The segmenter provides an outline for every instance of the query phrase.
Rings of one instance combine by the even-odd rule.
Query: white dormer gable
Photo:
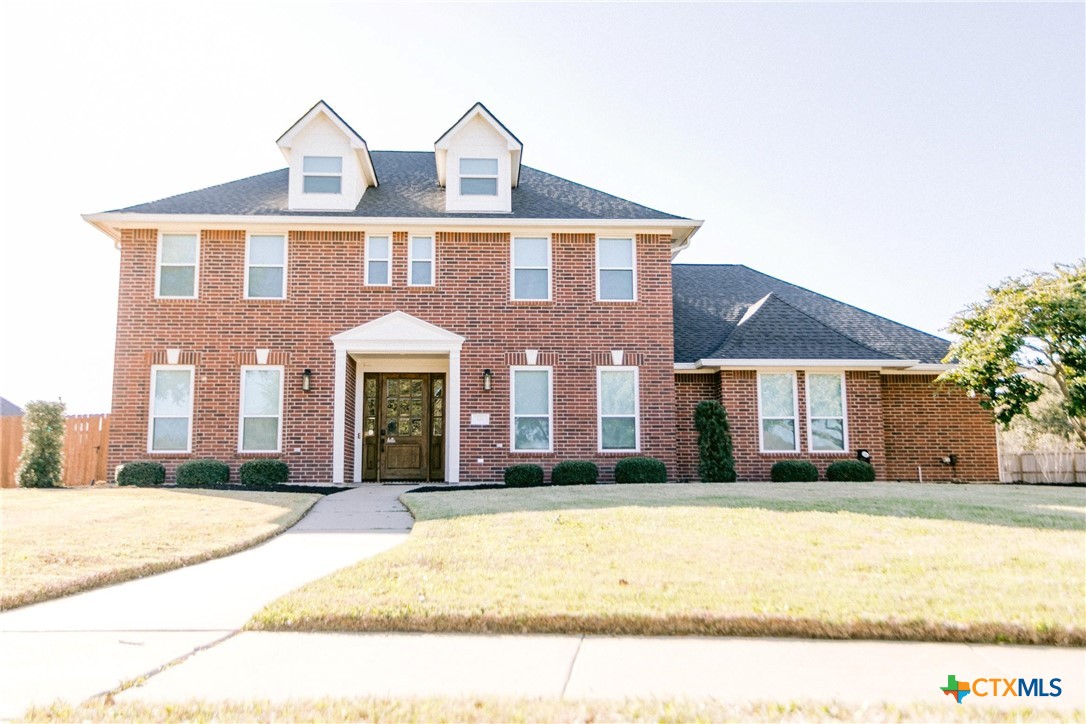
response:
[[[320,101],[278,139],[277,143],[289,165],[288,209],[292,210],[347,211],[355,208],[368,187],[379,184],[366,141],[323,101]]]
[[[519,182],[520,167],[523,145],[482,103],[477,103],[435,142],[435,158],[439,184],[446,189],[446,212],[478,212],[511,213],[511,191]]]

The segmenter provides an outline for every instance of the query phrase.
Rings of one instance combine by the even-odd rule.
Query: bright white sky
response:
[[[0,237],[0,394],[17,403],[62,397],[71,412],[106,412],[110,405],[118,256],[110,240],[82,221],[79,214],[112,209],[284,167],[275,139],[319,98],[327,101],[376,149],[424,150],[477,99],[483,101],[525,144],[524,163],[653,207],[707,222],[679,262],[741,263],[936,334],[958,311],[1003,277],[1084,255],[1086,102],[1084,4],[986,3],[411,5],[345,3],[6,2],[0,12],[3,153]]]

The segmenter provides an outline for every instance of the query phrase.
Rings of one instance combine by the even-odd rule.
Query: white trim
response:
[[[509,418],[510,452],[516,454],[545,454],[554,452],[554,417],[553,410],[554,388],[554,372],[552,366],[542,365],[529,366],[525,365],[509,366],[510,382],[510,413]],[[544,449],[516,449],[516,421],[517,417],[515,400],[516,400],[516,372],[541,372],[547,372],[548,386],[548,410],[547,414],[548,428],[548,447]],[[530,417],[537,418],[542,416],[535,414],[525,414],[518,417]]]
[[[635,366],[611,366],[596,366],[597,428],[597,451],[604,453],[640,452],[640,381],[639,368]],[[604,449],[602,442],[602,423],[604,416],[602,409],[602,375],[606,372],[633,372],[635,392],[634,403],[635,447],[631,449],[624,449],[614,448]],[[630,415],[621,415],[609,414],[608,417],[626,418]]]
[[[805,383],[806,416],[807,428],[807,451],[813,455],[828,455],[846,453],[850,450],[849,439],[849,427],[847,397],[847,379],[844,371],[838,372],[841,386],[842,418],[820,416],[816,418],[812,415],[811,393],[810,380],[812,375],[829,376],[834,376],[834,373],[827,371],[804,371]],[[827,419],[832,420],[841,419],[843,431],[843,448],[838,450],[815,450],[813,443],[813,428],[811,422],[816,419]]]
[[[797,371],[793,370],[775,370],[771,372],[758,371],[756,376],[758,412],[759,452],[765,454],[789,454],[801,452],[799,432],[799,417]],[[764,445],[764,431],[763,420],[767,419],[776,420],[785,420],[789,418],[775,416],[767,418],[762,415],[763,410],[761,379],[764,374],[781,375],[787,374],[791,376],[792,385],[793,407],[794,439],[794,450],[767,450]]]
[[[694,363],[694,368],[709,367],[726,369],[777,368],[799,369],[811,367],[829,367],[838,369],[845,368],[856,370],[872,370],[891,369],[896,371],[909,369],[919,364],[919,360],[899,360],[895,359],[873,360],[838,359],[710,359],[706,358]],[[676,369],[684,363],[676,363]]]
[[[408,241],[407,286],[427,287],[436,286],[436,259],[437,253],[436,234],[426,235],[421,234],[417,235],[410,235]],[[430,282],[426,284],[417,284],[412,281],[413,273],[412,265],[417,261],[421,263],[427,261],[430,263]],[[414,255],[414,241],[417,239],[426,239],[427,237],[430,241],[430,256],[428,259],[422,258],[416,259]]]
[[[243,300],[285,300],[287,297],[288,275],[289,245],[288,240],[289,235],[285,232],[281,234],[266,234],[257,232],[247,231],[246,236],[243,288]],[[282,288],[282,296],[274,297],[250,297],[249,292],[250,250],[252,236],[278,236],[283,239]],[[260,268],[274,268],[279,265],[260,264]]]
[[[239,395],[238,438],[238,452],[246,454],[253,453],[280,453],[282,449],[282,442],[284,422],[283,415],[285,391],[285,369],[283,365],[241,365],[239,377],[240,387]],[[245,415],[245,376],[247,371],[277,371],[279,375],[279,397],[277,415],[277,440],[275,449],[249,450],[243,448],[244,430],[244,422],[246,418],[267,418],[271,415]]]
[[[553,300],[553,286],[554,282],[553,263],[553,254],[552,249],[553,243],[551,234],[537,236],[519,235],[510,235],[509,256],[510,269],[509,273],[510,285],[510,301],[536,302],[548,302]],[[535,270],[544,269],[547,273],[547,294],[545,298],[517,298],[516,293],[516,277],[515,273],[518,268],[526,270]],[[546,243],[546,267],[528,266],[517,267],[515,260],[515,248],[517,239],[544,239]]]
[[[365,238],[364,247],[364,285],[369,286],[391,286],[392,282],[392,270],[393,242],[391,234],[367,234]],[[369,263],[372,261],[385,261],[387,264],[387,281],[383,283],[370,282],[370,276]],[[374,239],[387,239],[387,244],[388,254],[386,258],[372,258],[370,252],[370,241]]]
[[[637,249],[636,235],[626,236],[601,236],[597,234],[595,242],[595,253],[596,301],[605,303],[612,302],[636,302],[638,298]],[[610,240],[629,240],[631,249],[631,267],[609,267],[605,270],[618,271],[631,271],[632,277],[632,297],[621,299],[605,299],[601,298],[602,273],[605,269],[600,264],[600,244],[603,239]]]
[[[171,231],[165,232],[159,229],[156,248],[155,279],[155,286],[154,293],[155,299],[175,300],[190,300],[199,298],[199,285],[201,238],[200,231],[191,232]],[[167,234],[173,236],[181,236],[185,235],[194,236],[196,240],[195,249],[195,261],[191,264],[194,268],[193,295],[188,296],[161,295],[160,290],[162,263],[162,248],[163,236]],[[176,267],[183,267],[191,265],[170,262],[167,266]]]
[[[147,420],[147,454],[162,455],[175,454],[173,455],[191,454],[192,448],[195,387],[195,365],[151,365],[150,397]],[[157,375],[158,371],[186,371],[189,375],[189,399],[187,445],[184,450],[153,450],[153,438],[154,420],[158,417],[175,419],[181,416],[155,416],[155,398],[157,383]]]

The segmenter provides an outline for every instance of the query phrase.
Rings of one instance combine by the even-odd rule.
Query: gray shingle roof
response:
[[[435,160],[433,152],[372,151],[371,156],[381,185],[369,188],[354,211],[335,212],[291,211],[287,210],[288,170],[283,169],[207,188],[117,210],[126,213],[177,214],[347,216],[378,218],[399,217],[435,218],[441,217],[551,219],[682,219],[526,166],[522,167],[519,185],[512,192],[512,214],[446,212],[444,190],[437,185]]]
[[[25,413],[22,408],[3,397],[0,397],[0,416],[6,417],[9,416],[21,416]]]
[[[673,265],[673,305],[675,361],[682,363],[696,362],[700,359],[895,359],[937,363],[945,356],[949,345],[947,341],[740,265]],[[764,298],[762,305],[740,325],[747,310]]]

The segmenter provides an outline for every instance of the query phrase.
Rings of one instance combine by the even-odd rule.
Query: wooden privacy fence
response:
[[[1068,451],[1066,452],[1043,452],[1004,454],[1000,455],[1001,480],[1005,482],[1050,483],[1086,483],[1086,451]]]
[[[68,486],[88,485],[106,480],[108,444],[110,416],[106,415],[75,415],[66,417],[63,458],[64,462],[63,485]],[[0,417],[0,487],[15,487],[19,456],[22,448],[23,426],[21,416]]]

